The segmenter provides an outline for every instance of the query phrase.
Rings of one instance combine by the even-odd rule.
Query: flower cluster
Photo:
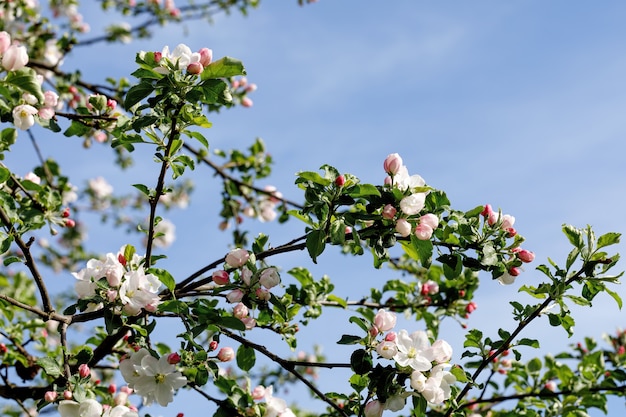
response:
[[[410,378],[410,387],[414,390],[399,392],[389,398],[384,403],[376,399],[366,405],[366,416],[380,416],[385,408],[396,412],[405,407],[406,398],[412,395],[422,395],[430,404],[439,404],[450,398],[452,384],[456,383],[456,379],[446,368],[450,367],[449,362],[452,356],[452,347],[445,341],[440,339],[431,344],[426,332],[420,331],[409,333],[404,329],[397,332],[392,331],[396,324],[396,314],[382,309],[375,315],[370,335],[375,336],[382,336],[382,340],[374,339],[373,344],[379,356],[384,359],[393,360],[401,372],[406,372]]]
[[[412,232],[419,240],[429,240],[439,224],[439,219],[435,214],[429,213],[416,217],[424,209],[426,199],[429,189],[426,185],[424,179],[418,175],[409,175],[408,169],[403,163],[403,161],[399,154],[395,153],[387,156],[383,164],[383,168],[388,175],[385,179],[386,186],[400,190],[403,194],[398,207],[388,204],[383,207],[382,214],[383,218],[395,222],[395,231],[403,237],[408,237]]]
[[[167,74],[173,71],[184,69],[190,74],[196,75],[202,73],[205,67],[212,63],[213,54],[212,50],[208,48],[202,48],[197,52],[192,52],[190,48],[184,44],[178,44],[171,53],[168,45],[166,45],[161,52],[154,52],[154,60],[159,65],[153,69],[158,73],[163,74]],[[141,52],[140,57],[145,56],[145,52]]]
[[[118,314],[137,315],[143,310],[154,311],[160,303],[159,290],[161,283],[157,277],[144,271],[142,264],[143,259],[136,254],[131,246],[125,246],[116,254],[108,253],[104,261],[96,259],[92,259],[87,262],[86,268],[72,274],[77,280],[75,287],[79,299],[87,301],[87,310],[96,310],[102,308],[106,304],[113,307],[113,311]]]
[[[87,399],[79,403],[72,400],[63,400],[59,403],[58,412],[61,417],[138,417],[138,413],[123,405],[117,405],[113,407],[103,405],[99,402],[93,399]]]
[[[247,217],[257,217],[262,222],[271,222],[277,218],[276,206],[280,203],[283,196],[281,192],[277,190],[275,186],[264,186],[264,191],[268,194],[262,194],[259,199],[257,207],[247,206],[242,211]]]
[[[176,370],[172,355],[164,356],[157,358],[151,355],[147,349],[141,348],[130,356],[120,362],[120,370],[123,377],[130,387],[139,395],[143,397],[143,402],[146,406],[156,401],[160,406],[165,406],[173,401],[173,396],[176,390],[186,385],[187,381],[186,377]]]

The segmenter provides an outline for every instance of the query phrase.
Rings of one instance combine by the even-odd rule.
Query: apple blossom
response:
[[[374,318],[374,325],[379,331],[384,332],[392,329],[395,327],[397,318],[395,313],[387,311],[381,308],[377,313]]]
[[[148,354],[143,353],[139,364],[132,364],[137,375],[128,381],[130,387],[134,389],[137,394],[143,397],[144,404],[148,405],[155,401],[163,407],[173,401],[173,395],[176,390],[187,384],[187,379],[180,372],[176,371],[175,366],[167,362],[169,357],[165,356],[158,359]]]
[[[395,342],[385,340],[380,343],[376,346],[376,352],[382,357],[386,359],[391,359],[398,353],[398,349]]]
[[[217,358],[222,362],[226,362],[230,361],[234,359],[235,355],[234,351],[232,347],[224,347],[222,348],[221,348],[217,355]]]
[[[86,364],[81,364],[78,369],[80,377],[82,378],[86,378],[90,376],[91,375],[91,371],[88,365]]]
[[[438,293],[439,291],[439,286],[437,282],[430,280],[428,280],[422,284],[422,289],[421,287],[420,293],[423,295],[433,295]]]
[[[28,54],[25,46],[13,44],[3,53],[2,60],[2,67],[9,71],[15,71],[24,68],[27,64],[29,60]]]
[[[156,247],[165,248],[169,247],[175,241],[176,237],[175,232],[176,228],[174,224],[170,221],[166,219],[162,219],[154,228],[155,238],[154,236],[153,242]]]
[[[441,339],[437,339],[431,346],[430,351],[430,355],[434,361],[440,364],[442,363],[449,362],[452,357],[452,352],[453,354],[452,348],[449,343]]]
[[[88,183],[89,188],[96,198],[103,199],[110,196],[113,192],[113,187],[102,177],[96,177],[96,178],[89,180]]]
[[[264,288],[270,289],[274,287],[280,283],[280,277],[275,267],[271,267],[263,270],[260,275],[259,282]]]
[[[48,402],[53,402],[57,399],[58,395],[59,394],[55,391],[46,391],[44,395],[44,400]]]
[[[0,55],[5,53],[7,51],[11,44],[11,38],[10,34],[5,31],[1,31],[0,34]]]
[[[382,216],[383,218],[388,219],[390,220],[394,218],[397,212],[396,208],[392,205],[388,204],[383,207]]]
[[[403,191],[408,190],[413,190],[413,189],[425,186],[425,182],[423,178],[417,174],[413,175],[409,175],[408,170],[406,166],[402,166],[398,171],[394,177],[393,180],[395,187]]]
[[[243,97],[241,100],[241,105],[244,107],[248,107],[248,108],[253,106],[253,101],[248,97]]]
[[[400,202],[400,207],[403,213],[407,215],[414,215],[419,213],[424,207],[426,194],[424,193],[415,193],[403,198]]]
[[[218,285],[225,285],[229,283],[229,273],[223,270],[219,270],[214,272],[213,271],[212,278],[213,282]]]
[[[34,117],[38,112],[36,108],[30,105],[26,104],[22,104],[15,107],[12,112],[13,118],[13,122],[17,128],[23,130],[27,130],[35,124],[35,120]]]
[[[79,403],[75,401],[68,400],[64,400],[60,402],[57,410],[61,417],[101,417],[103,412],[103,407],[98,401],[91,399],[87,399]]]
[[[257,288],[255,292],[256,295],[259,300],[265,301],[269,301],[271,297],[271,294],[268,289],[262,288]]]
[[[381,417],[383,413],[384,409],[384,404],[377,400],[373,400],[368,402],[365,406],[365,408],[364,413],[365,417]]]
[[[181,358],[179,354],[177,352],[173,352],[167,356],[167,359],[168,363],[172,364],[176,364],[180,362]]]
[[[246,329],[246,330],[250,330],[255,327],[256,327],[257,323],[255,319],[251,317],[245,317],[240,320],[243,322]]]
[[[233,308],[233,316],[239,319],[242,319],[248,316],[249,312],[248,307],[244,304],[240,302]]]
[[[265,387],[261,385],[257,385],[252,391],[251,394],[253,399],[256,400],[260,400],[264,398],[265,394]]]
[[[403,218],[396,220],[396,224],[395,229],[402,237],[406,237],[410,235],[411,231],[411,224],[405,219]]]
[[[416,237],[420,240],[428,240],[432,237],[433,231],[433,230],[429,225],[424,223],[421,223],[416,226],[415,232],[414,232]]]
[[[241,267],[246,264],[249,259],[250,255],[247,250],[240,248],[231,250],[226,256],[225,259],[226,264],[232,268],[237,268]]]
[[[244,294],[240,289],[236,289],[229,292],[226,296],[226,298],[229,303],[236,303],[240,302],[243,298]]]
[[[523,249],[521,249],[521,250],[517,252],[517,256],[521,261],[525,263],[529,263],[533,261],[535,259],[535,255],[533,252]]]
[[[198,53],[199,53],[200,57],[200,63],[205,67],[209,65],[212,61],[212,57],[213,53],[211,49],[204,47],[206,48],[201,48]]]
[[[400,367],[410,367],[418,371],[427,371],[432,368],[431,359],[423,355],[430,349],[430,344],[427,336],[424,331],[415,331],[409,335],[407,331],[403,329],[398,332],[396,342],[398,353],[393,357]]]
[[[27,180],[34,183],[35,184],[40,184],[41,182],[41,178],[32,172],[29,172],[23,176],[24,180]]]
[[[384,161],[383,165],[385,172],[392,176],[396,174],[400,169],[403,165],[403,160],[397,152],[392,154],[388,155]]]
[[[509,273],[510,272],[505,272],[505,273],[501,275],[497,278],[500,284],[504,285],[508,285],[513,284],[515,280],[515,276]]]

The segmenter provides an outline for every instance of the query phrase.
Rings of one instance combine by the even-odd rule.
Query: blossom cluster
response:
[[[124,379],[128,384],[138,395],[142,396],[144,405],[149,405],[156,401],[160,406],[165,406],[173,401],[173,397],[176,390],[183,387],[187,384],[187,379],[181,372],[177,371],[174,362],[177,360],[172,360],[175,356],[170,355],[157,358],[151,355],[147,349],[141,348],[120,362],[120,370]]]
[[[396,188],[404,193],[404,197],[399,201],[399,207],[389,204],[384,206],[382,212],[383,218],[395,222],[395,231],[403,237],[408,237],[412,232],[419,240],[429,240],[432,236],[434,230],[438,227],[440,219],[434,214],[430,213],[426,213],[416,218],[415,216],[421,213],[425,206],[426,197],[429,189],[426,185],[425,181],[420,175],[410,175],[407,167],[403,164],[403,160],[399,154],[395,153],[387,156],[383,164],[383,168],[388,175],[385,179],[385,185],[392,188]]]
[[[277,218],[276,206],[280,203],[283,196],[281,192],[277,190],[274,186],[269,185],[264,187],[264,191],[268,194],[261,194],[256,208],[249,206],[243,208],[243,214],[249,217],[257,217],[262,222],[271,222]]]
[[[88,310],[96,310],[101,308],[106,304],[112,307],[114,312],[118,314],[136,315],[145,310],[154,312],[160,303],[159,290],[161,283],[157,277],[145,271],[142,264],[142,258],[135,253],[128,260],[125,254],[129,252],[126,245],[116,254],[108,253],[104,260],[92,259],[87,262],[86,268],[72,274],[77,280],[75,287],[79,299],[88,301]]]
[[[444,340],[440,339],[431,344],[426,332],[420,330],[411,333],[403,329],[397,332],[393,331],[397,320],[395,313],[380,309],[375,316],[370,333],[374,337],[381,336],[382,340],[374,339],[372,343],[379,356],[384,359],[393,360],[402,372],[407,372],[410,376],[410,386],[413,390],[398,392],[384,402],[373,400],[366,404],[365,414],[369,417],[381,416],[384,410],[400,411],[405,406],[406,398],[412,395],[422,395],[430,404],[439,404],[450,398],[452,385],[456,382],[456,378],[446,369],[450,367],[450,360],[452,356],[452,347]]]

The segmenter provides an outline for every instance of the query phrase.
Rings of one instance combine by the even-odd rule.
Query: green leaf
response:
[[[414,248],[421,263],[424,268],[429,268],[432,262],[433,245],[430,240],[421,240],[417,238],[414,234],[411,234],[411,243]]]
[[[129,89],[124,99],[124,108],[129,109],[133,106],[138,103],[143,99],[147,97],[154,91],[154,87],[151,83],[142,81]]]
[[[361,318],[356,316],[352,316],[349,318],[349,322],[356,324],[362,329],[366,332],[370,331],[369,330],[369,327],[367,323]]]
[[[44,101],[44,96],[41,90],[41,86],[37,80],[37,74],[32,68],[24,68],[16,71],[8,72],[5,82],[35,96],[40,103]]]
[[[323,186],[327,186],[331,184],[331,180],[324,178],[317,173],[318,172],[308,171],[302,171],[304,172],[299,172],[297,175],[301,178],[312,182]]]
[[[166,270],[159,268],[151,268],[150,271],[153,274],[172,292],[174,291],[176,284],[175,280],[171,274]]]
[[[146,186],[142,184],[132,184],[132,186],[140,191],[145,195],[149,197],[151,193],[149,188]]]
[[[535,348],[539,348],[540,346],[539,341],[534,339],[524,338],[523,338],[517,342],[517,345],[525,346],[529,346]]]
[[[6,167],[2,166],[0,166],[0,184],[2,184],[6,182],[10,177],[10,172]]]
[[[584,247],[584,240],[581,231],[577,229],[570,225],[563,225],[562,229],[564,233],[568,238],[571,244],[580,250]]]
[[[237,364],[242,371],[247,372],[255,365],[256,359],[255,352],[253,348],[242,345],[241,344],[237,350],[236,356],[236,360]]]
[[[229,57],[225,57],[213,62],[204,68],[203,72],[201,74],[201,79],[204,80],[215,78],[227,78],[240,75],[245,75],[246,72],[242,62],[236,59]]]
[[[598,238],[597,247],[598,249],[607,246],[619,243],[620,241],[621,234],[619,233],[611,232],[603,235]]]
[[[232,96],[229,89],[227,84],[223,80],[211,79],[207,79],[200,84],[202,91],[203,95],[202,102],[206,104],[228,104],[232,102]]]
[[[23,262],[23,259],[17,256],[8,256],[10,257],[6,257],[3,261],[4,266],[7,266],[11,264],[19,262]]]
[[[306,246],[310,256],[313,262],[317,264],[317,257],[324,251],[326,242],[326,237],[325,233],[321,230],[313,230],[307,235],[306,240]]]
[[[369,353],[362,349],[358,349],[352,353],[350,361],[351,369],[357,374],[362,375],[368,373],[373,367],[373,363],[372,358]]]
[[[622,309],[622,300],[620,296],[615,292],[605,287],[605,291],[615,300],[620,310]]]
[[[359,343],[362,339],[362,337],[351,335],[342,335],[341,339],[336,343],[338,344],[347,345]]]
[[[223,316],[219,318],[218,324],[221,326],[237,330],[243,331],[245,330],[245,326],[243,322],[239,319],[235,317],[229,316]]]
[[[64,133],[64,136],[68,137],[75,136],[82,136],[90,132],[91,131],[91,127],[84,125],[84,124],[77,121],[72,121],[69,127],[68,127]]]
[[[347,301],[344,299],[339,297],[332,294],[331,294],[327,296],[327,301],[329,301],[334,302],[338,304],[343,308],[347,308]]]
[[[377,187],[371,184],[357,184],[350,188],[348,194],[352,197],[372,196],[371,195],[377,196],[381,196],[380,192]]]
[[[559,316],[557,314],[549,313],[548,314],[549,321],[552,326],[558,326],[561,324],[561,320]]]
[[[37,364],[42,367],[45,373],[49,376],[54,378],[59,377],[62,373],[62,368],[60,364],[54,358],[50,357],[41,357],[37,359]]]

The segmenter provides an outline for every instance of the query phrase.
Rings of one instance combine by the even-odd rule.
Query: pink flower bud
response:
[[[256,295],[259,300],[265,301],[269,301],[271,297],[271,294],[269,290],[264,288],[257,288],[257,290],[255,292]]]
[[[516,229],[512,227],[506,229],[507,232],[507,236],[511,238],[515,236],[517,233]]]
[[[62,217],[64,218],[68,218],[70,215],[70,209],[69,207],[65,207],[62,213]]]
[[[515,277],[521,274],[521,269],[517,267],[511,267],[508,272],[511,276]]]
[[[248,92],[253,92],[257,90],[257,85],[253,83],[251,83],[245,87],[245,91]]]
[[[57,106],[58,102],[58,94],[52,91],[46,91],[44,94],[44,105],[48,107],[52,107],[53,108]]]
[[[112,394],[116,393],[117,389],[117,387],[115,383],[111,383],[110,385],[109,383],[108,389],[107,389],[110,394]]]
[[[389,332],[385,335],[384,339],[385,341],[394,342],[395,342],[397,335],[395,332]]]
[[[252,394],[252,398],[255,400],[262,400],[265,396],[265,387],[261,385],[259,385],[254,388],[251,394]]]
[[[468,314],[471,313],[476,310],[477,306],[477,304],[476,303],[472,301],[466,306],[465,310]]]
[[[29,60],[28,54],[24,46],[20,46],[13,44],[5,51],[2,57],[2,66],[8,71],[15,71],[21,69],[25,67]]]
[[[244,324],[244,325],[247,330],[250,330],[256,326],[256,324],[257,324],[255,319],[251,317],[244,317],[246,318],[241,319]]]
[[[71,400],[73,397],[73,395],[71,391],[67,390],[63,392],[63,398],[66,400]]]
[[[106,106],[111,110],[115,110],[117,106],[117,101],[113,99],[108,99],[107,102]]]
[[[365,407],[364,413],[365,417],[381,417],[383,413],[384,409],[384,404],[377,400],[373,400],[373,401],[368,402]]]
[[[44,395],[44,400],[47,402],[54,402],[58,396],[58,393],[55,391],[46,391]]]
[[[335,185],[338,187],[343,187],[345,183],[345,178],[343,175],[339,175],[335,180]]]
[[[429,280],[422,284],[421,293],[423,295],[433,295],[438,293],[439,291],[439,286],[437,282],[430,280]]]
[[[10,34],[5,31],[1,31],[3,32],[0,32],[0,55],[5,53],[7,51],[11,44],[11,39]]]
[[[431,227],[433,230],[437,228],[439,224],[439,218],[435,215],[431,213],[429,213],[424,215],[419,218],[419,223],[421,224],[425,224]]]
[[[64,220],[64,225],[69,228],[72,228],[76,226],[76,224],[74,220],[68,218]]]
[[[123,254],[119,253],[121,254],[118,254],[118,261],[122,266],[126,266],[127,262]]]
[[[383,207],[382,216],[384,218],[390,220],[394,218],[397,212],[396,208],[392,205],[388,204]]]
[[[156,63],[159,63],[161,61],[162,57],[162,52],[154,52],[154,59]]]
[[[181,360],[181,359],[180,355],[176,352],[172,353],[167,356],[167,362],[170,364],[176,364],[180,362]]]
[[[248,108],[253,106],[253,102],[250,98],[246,97],[243,97],[241,100],[241,105]]]
[[[214,340],[212,340],[209,344],[209,351],[213,351],[217,349],[218,345],[218,342]]]
[[[225,285],[229,283],[229,275],[226,271],[222,270],[218,270],[218,271],[213,272],[212,277],[213,282],[214,282],[218,285]]]
[[[235,289],[225,296],[229,303],[236,303],[240,302],[243,298],[244,294],[241,290],[237,289]]]
[[[535,258],[535,256],[533,252],[523,249],[517,253],[517,257],[524,263],[528,263],[532,262]]]
[[[82,378],[86,378],[90,376],[91,375],[91,371],[88,365],[86,364],[81,364],[78,369],[80,377]]]
[[[248,316],[249,312],[249,310],[247,306],[240,302],[233,309],[233,315],[240,320]]]
[[[433,229],[428,225],[424,223],[421,223],[416,226],[415,232],[415,236],[420,240],[428,240],[432,237],[433,231]]]
[[[246,264],[250,256],[249,252],[244,249],[239,248],[231,251],[226,255],[225,261],[229,266],[234,268],[238,268]]]
[[[555,382],[551,380],[551,381],[546,382],[545,387],[548,391],[555,392],[557,388],[557,386]]]
[[[187,72],[190,74],[196,75],[202,73],[203,69],[203,67],[201,63],[199,62],[191,62],[187,67]]]
[[[411,224],[405,219],[398,219],[396,223],[396,225],[395,229],[402,237],[406,237],[410,235],[411,231]]]
[[[213,53],[211,49],[207,48],[203,48],[199,50],[200,58],[200,63],[205,67],[209,65],[212,61],[212,57]]]
[[[259,282],[264,288],[270,289],[274,287],[280,283],[280,277],[275,267],[271,267],[263,270],[260,275]]]
[[[482,216],[486,217],[490,217],[493,212],[492,206],[490,204],[486,204],[484,207],[483,211],[481,213]]]
[[[221,362],[225,362],[230,361],[234,358],[235,354],[233,348],[229,347],[222,347],[218,353],[217,357]]]
[[[395,175],[399,171],[403,164],[403,161],[399,154],[395,153],[388,155],[383,164],[385,172],[391,176]]]
[[[396,323],[396,314],[392,312],[388,312],[384,309],[380,309],[376,314],[374,320],[374,324],[379,331],[384,332],[390,330],[395,327]]]

